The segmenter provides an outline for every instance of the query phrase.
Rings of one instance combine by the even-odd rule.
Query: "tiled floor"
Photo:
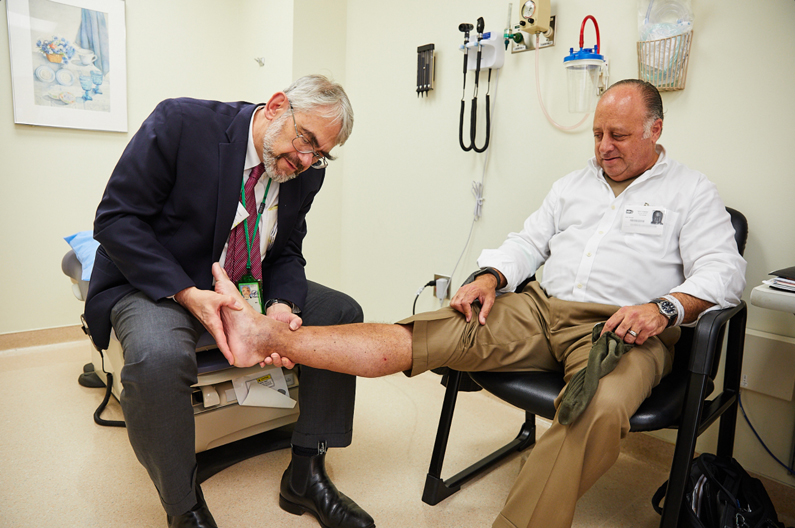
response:
[[[124,429],[95,426],[91,418],[105,391],[80,387],[76,380],[90,357],[87,341],[0,351],[0,527],[165,527],[165,517],[150,481],[131,450]],[[401,375],[359,380],[354,441],[350,448],[330,451],[326,462],[335,483],[375,517],[379,528],[490,527],[523,460],[518,455],[433,508],[420,501],[443,395],[438,376],[428,373],[411,380]],[[574,527],[653,528],[660,520],[649,504],[652,493],[667,477],[664,452],[668,445],[644,435],[630,435],[619,461],[579,502]],[[283,512],[277,505],[278,480],[288,461],[288,452],[284,450],[258,456],[233,466],[210,478],[202,487],[213,514],[221,527],[318,527],[310,516],[296,517]],[[445,471],[447,476],[516,435],[523,413],[481,393],[462,393],[459,400]],[[118,403],[112,399],[104,418],[122,419]]]

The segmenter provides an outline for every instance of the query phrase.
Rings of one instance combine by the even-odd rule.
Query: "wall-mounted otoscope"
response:
[[[485,21],[481,16],[477,21],[477,27],[467,23],[463,23],[458,26],[459,31],[464,32],[464,44],[459,47],[464,52],[463,75],[464,75],[459,126],[459,144],[464,151],[484,152],[488,148],[490,137],[490,97],[487,89],[486,100],[486,136],[484,146],[476,147],[477,105],[480,72],[482,68],[489,68],[489,87],[491,79],[491,70],[501,68],[504,63],[504,52],[497,34],[485,31]],[[468,70],[475,70],[474,88],[470,114],[470,124],[469,145],[464,144],[464,125],[466,78]],[[476,33],[472,34],[472,29],[476,29]]]

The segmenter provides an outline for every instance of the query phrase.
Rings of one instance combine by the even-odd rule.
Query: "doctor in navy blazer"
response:
[[[253,167],[263,161],[266,170],[258,185],[271,177],[270,193],[277,193],[276,236],[265,248],[262,263],[262,298],[272,300],[266,314],[295,326],[361,322],[364,314],[351,297],[306,280],[301,244],[307,231],[305,216],[322,184],[330,149],[347,141],[353,125],[353,110],[342,87],[321,76],[306,76],[272,97],[267,104],[227,103],[182,98],[163,101],[145,121],[127,146],[110,178],[95,219],[94,234],[99,244],[84,313],[96,347],[106,349],[112,327],[125,350],[121,402],[132,448],[154,482],[167,515],[168,526],[216,527],[197,482],[191,386],[197,379],[195,343],[206,327],[230,362],[235,362],[226,344],[219,315],[220,307],[232,305],[235,299],[213,292],[212,264],[226,257],[226,247],[240,201],[241,185]],[[312,513],[322,525],[331,528],[373,528],[373,519],[333,485],[323,469],[326,448],[347,446],[351,442],[355,377],[303,367],[301,374],[300,414],[292,440],[294,454],[280,485],[280,506],[292,514]]]

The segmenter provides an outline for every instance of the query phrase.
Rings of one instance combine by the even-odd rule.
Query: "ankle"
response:
[[[309,448],[301,446],[293,445],[292,448],[292,452],[293,456],[307,457],[311,457],[320,454],[319,450],[316,448]]]

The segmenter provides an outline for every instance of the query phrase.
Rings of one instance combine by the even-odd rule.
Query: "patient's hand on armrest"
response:
[[[215,292],[236,298],[243,307],[239,310],[222,307],[221,312],[221,318],[229,347],[235,359],[234,365],[238,367],[249,367],[257,364],[264,365],[284,366],[291,369],[295,364],[289,359],[282,356],[275,350],[279,350],[278,344],[280,336],[291,331],[288,324],[264,316],[256,311],[245,301],[235,286],[229,279],[226,273],[218,263],[214,263],[212,269],[213,275],[216,281]]]

